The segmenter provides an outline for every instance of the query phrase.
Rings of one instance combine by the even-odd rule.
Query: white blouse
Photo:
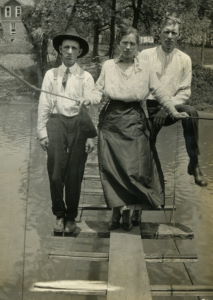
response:
[[[99,97],[103,94],[113,100],[118,100],[126,102],[137,101],[141,101],[146,100],[147,96],[152,92],[155,96],[158,101],[171,113],[176,112],[176,111],[167,94],[165,89],[162,89],[159,81],[156,75],[147,63],[139,61],[138,58],[135,58],[134,63],[128,68],[125,71],[120,68],[118,59],[111,59],[104,62],[101,73],[96,83],[96,88],[101,93]],[[96,104],[101,100],[96,97]]]

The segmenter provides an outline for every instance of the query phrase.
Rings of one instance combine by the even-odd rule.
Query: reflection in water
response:
[[[63,271],[67,262],[62,264],[56,261],[55,263],[48,262],[48,253],[53,247],[65,250],[71,249],[71,245],[62,241],[50,241],[49,237],[53,220],[52,216],[46,169],[46,159],[44,154],[40,149],[35,138],[35,122],[36,118],[35,109],[29,104],[18,105],[12,104],[0,104],[1,108],[0,113],[0,158],[1,162],[0,175],[0,237],[1,241],[0,254],[0,299],[9,300],[21,300],[23,274],[25,274],[24,286],[28,287],[33,281],[54,280],[56,275],[54,271],[56,267],[60,269],[59,276]],[[175,217],[176,221],[193,227],[196,237],[196,247],[192,249],[191,243],[178,242],[183,251],[193,254],[197,253],[199,257],[199,262],[187,266],[195,283],[211,284],[213,280],[213,233],[211,229],[213,225],[213,146],[211,142],[213,138],[212,121],[200,121],[200,137],[202,169],[208,177],[209,183],[208,188],[201,188],[195,185],[192,177],[187,174],[188,158],[185,149],[182,132],[182,128],[180,124],[163,129],[160,134],[158,141],[158,147],[165,174],[166,184],[167,203],[171,203],[175,196],[177,211]],[[67,268],[63,279],[82,279],[82,268],[81,264],[76,263],[71,265],[76,271],[72,272]],[[161,282],[165,284],[166,279],[159,268],[153,267],[151,280],[155,283]],[[181,282],[181,273],[171,265],[165,268],[170,275]],[[85,240],[81,250],[89,249],[94,252],[92,242]],[[101,268],[94,266],[101,273],[100,280],[106,280],[106,267]],[[25,267],[22,261],[25,252]],[[33,299],[26,296],[25,300]],[[48,295],[44,300],[49,300]],[[25,229],[27,229],[25,241]],[[168,213],[168,220],[171,215]]]
[[[167,192],[174,193],[174,186],[175,188],[175,197],[177,210],[176,213],[176,221],[184,224],[188,224],[194,231],[196,244],[194,248],[192,242],[181,242],[178,243],[181,249],[184,253],[197,254],[199,261],[193,264],[188,264],[187,267],[195,284],[212,284],[213,280],[213,229],[213,217],[212,219],[213,211],[213,145],[211,141],[213,140],[213,122],[201,120],[200,123],[200,147],[201,153],[200,160],[200,164],[204,173],[208,179],[208,186],[204,188],[201,188],[195,184],[192,176],[187,175],[187,166],[189,160],[185,148],[184,140],[180,123],[171,127],[163,129],[159,136],[158,147],[168,185],[167,186]],[[173,166],[174,166],[177,161],[177,168],[175,175]],[[173,178],[177,178],[174,185]],[[177,132],[178,139],[174,136]]]
[[[29,143],[31,128],[31,108],[27,105],[23,110],[23,106],[12,106],[2,103],[0,111],[0,118],[1,122],[0,133],[0,159],[1,163],[0,172],[0,211],[1,215],[0,220],[0,237],[1,241],[0,254],[0,299],[7,299],[4,294],[8,293],[8,299],[13,299],[11,295],[17,296],[21,294],[23,263],[24,241],[24,235],[26,208],[26,203],[27,191],[26,187],[29,157]],[[16,292],[14,289],[16,286]]]

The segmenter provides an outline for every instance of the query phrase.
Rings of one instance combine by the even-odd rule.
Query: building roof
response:
[[[33,5],[34,3],[34,1],[32,0],[17,0],[15,1],[20,3],[20,5]],[[6,3],[10,1],[11,0],[0,0],[0,7],[6,6],[5,5]]]

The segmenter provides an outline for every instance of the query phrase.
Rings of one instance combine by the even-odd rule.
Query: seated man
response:
[[[203,174],[200,168],[198,158],[199,153],[198,140],[198,114],[195,108],[185,104],[191,94],[191,85],[192,71],[191,60],[188,55],[176,48],[177,41],[180,34],[180,19],[174,14],[166,16],[162,23],[160,37],[161,45],[153,48],[143,50],[139,55],[139,59],[143,62],[148,63],[150,67],[157,75],[162,85],[167,91],[175,105],[176,109],[180,112],[187,112],[188,115],[196,119],[190,118],[182,120],[183,131],[185,140],[186,148],[189,157],[188,174],[194,176],[195,183],[200,186],[207,186],[207,181],[204,179]],[[175,123],[178,120],[175,120],[169,116],[165,109],[157,102],[152,94],[150,94],[147,99],[147,109],[152,126],[151,131],[153,142],[156,143],[157,136],[162,126],[168,126]],[[139,224],[140,220],[141,211],[135,210],[132,217],[132,222],[135,226]]]
[[[189,98],[191,94],[191,83],[192,71],[191,60],[188,55],[176,48],[176,44],[180,33],[180,20],[173,15],[167,15],[162,24],[160,37],[161,41],[161,45],[156,47],[144,50],[139,55],[140,59],[149,63],[150,66],[157,75],[161,83],[166,89],[171,97],[171,101],[175,102],[176,108],[179,112],[187,112],[190,117],[198,117],[198,114],[194,107],[184,104]],[[187,152],[189,157],[188,174],[194,176],[195,183],[200,186],[206,186],[207,182],[204,178],[199,165],[198,157],[199,153],[198,140],[198,119],[193,119],[190,118],[182,120],[182,123],[186,147]],[[152,122],[152,133],[154,142],[156,142],[157,135],[162,127],[163,126],[168,126],[175,123],[177,121],[170,117],[162,106],[157,102],[152,94],[149,94],[147,101],[147,110]]]

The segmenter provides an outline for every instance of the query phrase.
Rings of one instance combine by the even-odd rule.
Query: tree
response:
[[[72,18],[75,5],[76,1],[58,0],[36,0],[34,7],[25,7],[24,12],[23,10],[22,20],[27,32],[29,40],[30,40],[33,46],[33,51],[35,60],[37,64],[38,80],[39,84],[41,84],[44,73],[47,68],[47,55],[48,43],[49,39],[53,37],[57,33],[66,30]]]
[[[133,15],[133,19],[132,26],[136,28],[138,28],[138,24],[139,22],[140,16],[142,5],[142,0],[137,0],[137,4],[136,5],[136,0],[132,0]]]
[[[102,32],[110,28],[111,10],[111,1],[113,0],[104,0],[106,1],[98,0],[79,0],[76,6],[75,19],[76,23],[82,22],[85,25],[82,27],[84,32],[86,31],[89,35],[89,30],[87,30],[92,28],[93,32],[93,51],[92,55],[93,59],[97,59],[99,55],[99,37]]]
[[[114,53],[115,34],[116,26],[116,0],[112,0],[111,13],[111,17],[110,30],[110,34],[109,51],[109,57],[112,58]]]

